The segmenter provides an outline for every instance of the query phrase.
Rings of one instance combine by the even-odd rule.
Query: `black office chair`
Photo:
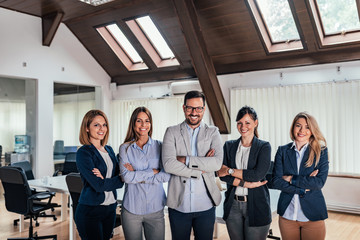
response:
[[[56,140],[54,143],[53,158],[56,159],[63,159],[65,157],[64,148],[64,141],[62,140]]]
[[[83,183],[80,176],[80,173],[69,173],[66,177],[66,181],[67,185],[70,195],[72,202],[73,216],[75,219],[75,214],[78,203],[83,186]],[[117,214],[116,216],[116,220],[114,228],[115,228],[121,225],[121,218],[120,214]]]
[[[2,164],[1,158],[2,156],[2,145],[0,145],[0,167]]]
[[[31,165],[29,161],[19,161],[21,162],[16,162],[11,164],[11,166],[21,168],[23,171],[25,175],[27,180],[33,180],[34,178],[34,176],[32,170]],[[44,191],[38,191],[34,188],[30,188],[33,195],[35,194],[44,192],[50,194],[52,199],[52,197],[56,195],[55,194],[54,192]],[[57,218],[54,214],[51,214],[49,215],[44,212],[39,213],[39,217],[52,217],[56,222]],[[15,219],[13,224],[14,224],[15,227],[18,223],[19,221],[19,219]],[[46,202],[40,202],[37,204],[41,204],[45,205],[48,203]],[[39,227],[39,223],[36,218],[36,222],[35,225]],[[25,219],[29,219],[29,216],[25,216]],[[56,207],[60,207],[62,205],[57,205],[56,203]],[[54,207],[50,209],[52,210],[52,213],[54,211]]]
[[[30,216],[29,234],[28,238],[8,238],[8,240],[13,239],[26,239],[30,240],[45,239],[57,239],[57,235],[37,236],[37,232],[34,233],[33,230],[32,219],[36,220],[39,216],[41,212],[56,206],[56,204],[51,203],[52,196],[48,193],[44,192],[42,193],[32,194],[25,175],[21,168],[14,167],[10,166],[0,167],[0,179],[2,183],[4,189],[5,205],[8,211],[27,216]],[[42,204],[39,204],[39,200],[48,198],[49,199],[46,205]]]
[[[75,216],[75,214],[78,203],[83,186],[82,179],[81,181],[80,173],[69,173],[66,177],[66,181],[67,185],[70,195],[72,202],[72,206],[71,206],[73,210],[73,216]]]
[[[274,163],[275,162],[271,161],[270,167],[266,175],[266,180],[268,181],[266,185],[271,189],[272,187],[272,175],[274,164]],[[282,238],[273,235],[273,233],[272,229],[269,229],[269,233],[267,237],[267,238],[279,240]]]
[[[63,167],[62,175],[68,175],[70,173],[78,173],[78,171],[76,163],[76,152],[70,152],[65,155],[64,169]]]
[[[57,170],[54,174],[53,176],[58,176],[61,171],[61,175],[67,175],[70,173],[78,173],[78,171],[76,161],[76,152],[70,152],[65,155],[65,161],[63,165],[63,169],[61,170]]]

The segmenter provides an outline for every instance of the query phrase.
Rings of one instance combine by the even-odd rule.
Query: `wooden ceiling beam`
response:
[[[309,12],[312,10],[307,8],[311,6],[309,6],[304,2],[306,1],[291,1],[291,4],[293,4],[296,11],[296,14],[298,18],[299,23],[301,27],[303,35],[304,40],[306,44],[308,52],[309,51],[317,51],[319,47],[317,34],[315,30],[313,30],[317,28],[312,23]]]
[[[212,60],[208,53],[204,39],[201,30],[193,0],[173,0],[174,5],[178,16],[191,57],[193,66],[203,91],[206,97],[208,107],[215,125],[217,126],[222,134],[226,134],[230,133],[230,117],[218,80]]]
[[[292,54],[290,55],[283,55],[276,58],[267,59],[261,60],[249,61],[238,63],[223,65],[216,65],[216,69],[218,74],[227,74],[245,72],[253,71],[274,69],[292,67],[308,66],[312,65],[332,63],[341,62],[353,61],[360,60],[360,51],[359,47],[355,46],[351,48],[346,48],[344,47],[336,49],[327,49],[305,54],[298,54],[295,58]]]
[[[154,72],[145,70],[144,72],[138,72],[136,73],[132,72],[132,74],[120,75],[113,77],[111,81],[117,83],[117,85],[122,85],[133,84],[146,83],[162,81],[172,81],[191,79],[196,78],[196,75],[193,69],[184,69],[178,70],[180,69],[171,68],[174,70],[170,71],[162,72],[163,71],[158,72]]]
[[[60,24],[64,15],[64,13],[60,12],[55,12],[50,14],[49,14],[42,17],[42,22],[43,46],[50,46],[51,43]]]
[[[125,22],[121,21],[117,21],[117,23],[122,31],[131,43],[143,60],[146,65],[147,65],[149,69],[157,69],[157,67],[150,57],[146,50],[143,47],[131,30]]]

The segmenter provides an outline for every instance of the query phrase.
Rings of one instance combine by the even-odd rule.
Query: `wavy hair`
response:
[[[308,160],[306,162],[305,167],[309,167],[313,165],[315,158],[315,166],[317,166],[319,162],[321,153],[322,150],[326,148],[326,141],[320,129],[316,120],[313,116],[306,112],[299,112],[295,117],[291,125],[290,132],[290,136],[293,141],[295,141],[294,129],[295,127],[296,122],[301,118],[305,119],[306,122],[312,135],[310,137],[309,141],[310,151]]]

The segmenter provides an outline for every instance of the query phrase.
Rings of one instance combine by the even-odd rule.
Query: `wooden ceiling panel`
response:
[[[117,84],[121,84],[157,81],[162,81],[166,79],[180,79],[188,77],[194,77],[195,73],[188,46],[185,40],[183,29],[180,24],[173,1],[165,0],[118,0],[96,7],[87,4],[76,0],[0,0],[0,7],[40,17],[55,13],[64,13],[62,20],[85,47]],[[306,50],[271,54],[266,54],[259,35],[244,0],[193,0],[205,46],[218,74],[284,67],[353,60],[359,59],[358,51],[360,44],[356,43],[345,45],[337,45],[321,49],[306,1],[292,1],[307,48]],[[129,72],[124,66],[93,27],[116,21],[120,26],[126,26],[123,20],[149,14],[151,16],[173,51],[181,64],[180,66],[159,69],[155,67],[153,63],[147,62],[151,69],[138,72]],[[150,60],[147,54],[139,43],[127,28],[126,31],[146,62]]]

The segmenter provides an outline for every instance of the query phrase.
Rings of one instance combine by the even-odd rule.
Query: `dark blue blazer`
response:
[[[105,200],[105,196],[104,191],[113,191],[115,199],[117,198],[116,189],[122,187],[124,183],[119,175],[120,172],[119,167],[119,162],[115,155],[114,151],[111,147],[106,145],[104,149],[108,152],[113,164],[113,170],[111,178],[106,178],[102,179],[96,176],[92,172],[93,168],[97,168],[101,172],[102,176],[106,177],[107,167],[102,157],[94,145],[83,145],[77,152],[76,160],[77,166],[81,176],[84,186],[80,196],[79,203],[86,205],[94,206],[99,205]]]
[[[275,157],[273,172],[273,187],[282,191],[279,198],[277,211],[280,216],[284,214],[294,195],[295,194],[299,194],[301,208],[307,218],[312,221],[324,220],[328,217],[325,200],[321,190],[325,183],[328,175],[329,164],[328,159],[328,153],[327,148],[321,151],[320,159],[318,164],[315,168],[315,158],[313,166],[306,167],[305,164],[309,156],[310,146],[306,150],[300,165],[299,174],[297,171],[297,165],[295,149],[291,147],[293,143],[291,143],[279,147]],[[293,175],[292,184],[282,179],[283,175]],[[317,169],[319,170],[318,174],[314,177],[310,177],[310,174]],[[304,191],[307,189],[311,191]]]
[[[255,182],[265,180],[265,177],[269,169],[271,160],[271,147],[269,143],[261,140],[254,136],[250,150],[247,169],[243,169],[243,180],[250,182]],[[249,226],[263,226],[271,223],[271,215],[269,191],[267,185],[256,188],[248,189],[248,201],[247,205],[248,209],[249,221]],[[236,168],[236,164],[235,160],[236,154],[241,138],[225,142],[224,147],[224,153],[223,164],[231,168]],[[227,190],[225,194],[224,209],[224,214],[223,219],[225,220],[228,218],[232,204],[233,204],[236,187],[232,185],[234,177],[227,175],[227,176],[219,178],[227,183]]]

